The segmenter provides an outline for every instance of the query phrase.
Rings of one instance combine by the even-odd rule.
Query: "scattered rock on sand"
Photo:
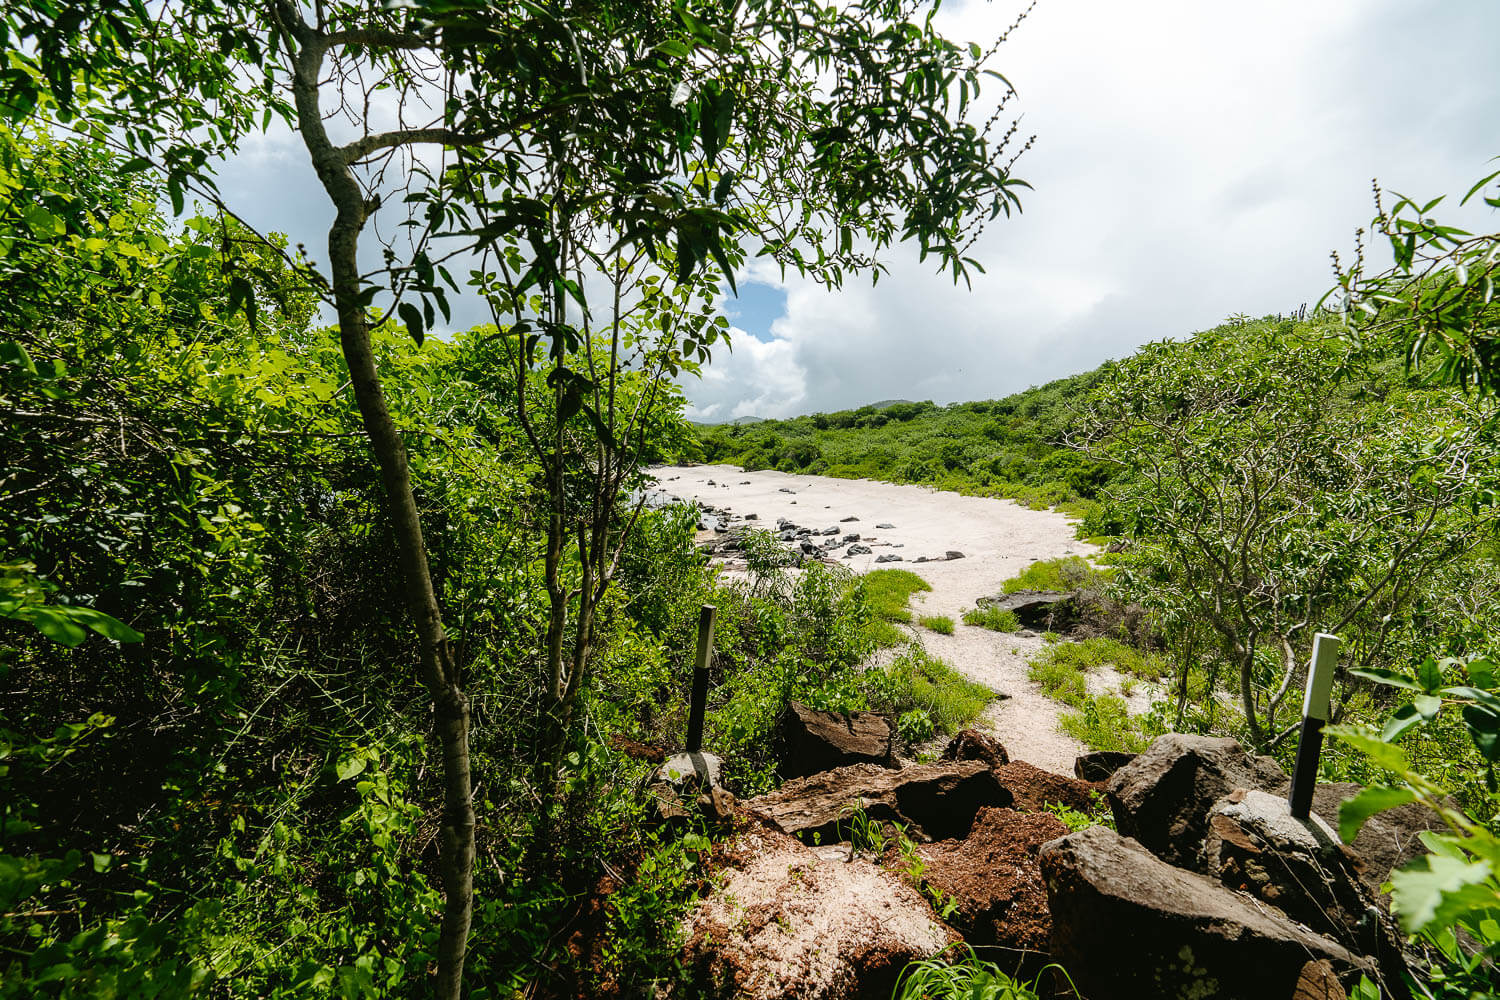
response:
[[[837,713],[816,710],[792,701],[780,721],[781,759],[780,773],[785,777],[803,777],[847,765],[866,763],[888,768],[896,767],[894,748],[895,732],[886,717],[872,712]]]
[[[888,529],[892,530],[895,529],[895,525],[890,523],[879,523],[876,525],[877,529]]]
[[[779,492],[784,493],[791,494],[795,495],[795,491],[789,488],[785,487],[779,488]]]
[[[873,821],[903,823],[914,840],[962,838],[967,835],[979,808],[1010,806],[1014,799],[989,766],[977,761],[957,761],[914,766],[892,771],[873,764],[852,765],[785,782],[780,789],[744,802],[746,808],[767,818],[781,831],[831,844],[844,838],[848,830],[851,803],[857,803]]]
[[[868,546],[861,544],[853,544],[848,547],[846,554],[846,558],[858,555],[870,554],[872,551]]]
[[[694,988],[683,996],[732,996],[756,1000],[851,1000],[868,997],[889,997],[904,965],[937,954],[958,937],[939,922],[922,896],[898,877],[862,859],[847,861],[841,852],[816,852],[784,835],[757,827],[740,835],[726,848],[727,865],[711,893],[694,907],[684,922],[685,960]]]
[[[840,519],[842,523],[852,522],[856,522],[861,519],[856,516],[851,515]]]
[[[882,554],[876,558],[875,563],[886,563],[899,561],[903,561],[903,557],[896,554]]]
[[[1152,856],[1140,843],[1097,825],[1044,845],[1039,856],[1047,886],[1052,923],[1051,958],[1067,969],[1082,994],[1094,1000],[1134,1000],[1141,997],[1212,997],[1218,1000],[1257,1000],[1292,996],[1305,964],[1325,959],[1340,980],[1353,983],[1371,964],[1336,943],[1202,875],[1176,868]]]
[[[966,558],[963,552],[956,550],[947,550],[943,559],[950,561]]]

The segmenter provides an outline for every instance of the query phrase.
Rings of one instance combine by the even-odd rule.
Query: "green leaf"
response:
[[[1423,717],[1413,704],[1409,703],[1402,706],[1392,713],[1382,730],[1380,736],[1381,740],[1388,743],[1393,741],[1413,726],[1423,721]]]
[[[1376,785],[1365,788],[1353,797],[1342,802],[1339,807],[1338,821],[1340,838],[1347,844],[1352,843],[1369,817],[1382,811],[1414,801],[1417,795],[1410,789]]]
[[[1394,671],[1382,668],[1359,668],[1349,670],[1349,673],[1383,685],[1418,691],[1424,690],[1421,686],[1404,675]]]
[[[1334,726],[1326,730],[1330,735],[1366,755],[1376,765],[1392,772],[1405,773],[1408,767],[1405,751],[1400,747],[1384,741],[1372,735],[1367,730],[1345,726]]]
[[[1435,695],[1423,694],[1414,698],[1412,704],[1415,709],[1424,721],[1431,721],[1440,709],[1443,703],[1441,698]]]
[[[362,773],[366,768],[368,762],[366,757],[362,752],[339,760],[334,767],[338,780],[343,781],[348,780]]]
[[[69,608],[65,611],[73,620],[112,640],[123,643],[135,643],[143,641],[145,636],[111,616],[90,608]]]
[[[86,631],[78,625],[61,608],[49,607],[28,608],[16,616],[30,621],[42,634],[55,641],[70,648],[78,646],[86,637]]]
[[[1415,678],[1425,692],[1431,693],[1439,689],[1443,683],[1442,671],[1435,659],[1429,655],[1417,668]]]
[[[1491,865],[1484,861],[1473,862],[1437,855],[1427,855],[1391,875],[1392,899],[1402,929],[1408,934],[1416,934],[1428,929],[1451,924],[1469,912],[1500,907],[1500,892],[1493,883]]]
[[[402,302],[398,307],[398,312],[410,335],[419,346],[423,344],[425,337],[425,330],[422,315],[419,309],[412,302]]]

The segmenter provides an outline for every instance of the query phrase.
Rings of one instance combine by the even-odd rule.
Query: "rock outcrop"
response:
[[[713,890],[691,910],[684,923],[685,965],[691,974],[692,988],[681,996],[737,998],[752,1000],[886,1000],[903,966],[936,954],[957,938],[939,921],[924,898],[900,878],[861,858],[850,861],[840,848],[815,851],[780,833],[755,827],[739,835],[725,850],[727,863]]]
[[[1289,783],[1285,773],[1273,759],[1248,754],[1236,740],[1171,733],[1157,738],[1149,749],[1115,772],[1105,785],[1119,833],[1135,839],[1163,861],[1196,871],[1204,871],[1203,846],[1208,829],[1208,813],[1217,801],[1238,788],[1283,791]]]
[[[789,781],[776,791],[744,802],[745,807],[767,819],[782,832],[825,844],[847,839],[852,811],[857,807],[878,823],[902,823],[913,840],[960,839],[968,835],[975,815],[984,807],[1010,806],[1014,799],[989,766],[979,761],[957,761],[914,766],[894,771],[870,764],[852,765]]]
[[[1107,781],[1118,770],[1135,759],[1136,754],[1117,751],[1091,751],[1076,758],[1074,765],[1075,776],[1084,781],[1097,782]]]
[[[1044,811],[1049,805],[1059,805],[1085,813],[1094,812],[1103,787],[1097,783],[1081,781],[1038,768],[1023,761],[1013,761],[995,768],[997,779],[1013,794],[1016,808],[1032,812]]]
[[[1068,969],[1082,994],[1094,1000],[1133,1000],[1140,997],[1199,997],[1220,1000],[1260,1000],[1292,996],[1308,962],[1323,960],[1341,982],[1351,983],[1372,964],[1332,941],[1202,875],[1166,864],[1137,842],[1100,826],[1047,843],[1039,853],[1052,916],[1051,957]]]
[[[838,713],[824,712],[792,701],[780,721],[781,757],[780,773],[786,777],[803,777],[847,765],[867,763],[888,767],[896,767],[894,752],[895,730],[886,718],[873,712]]]

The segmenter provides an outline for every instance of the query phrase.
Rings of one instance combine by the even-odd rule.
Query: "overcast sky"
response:
[[[1015,172],[1034,185],[1020,217],[992,224],[976,254],[988,269],[967,292],[897,248],[878,287],[856,281],[834,294],[806,282],[753,271],[727,308],[735,327],[733,352],[719,351],[701,381],[685,385],[695,417],[717,420],[835,410],[887,398],[952,401],[998,397],[1123,356],[1146,341],[1186,335],[1239,312],[1256,316],[1315,302],[1331,284],[1329,250],[1347,251],[1373,213],[1369,181],[1415,196],[1462,195],[1500,151],[1500,3],[1495,0],[1261,0],[1245,4],[1202,0],[1044,0],[1000,51],[995,66],[1017,86],[1023,131],[1038,138]],[[224,174],[221,186],[231,203],[252,204],[251,219],[320,249],[326,225],[313,178],[299,149],[273,136]],[[1017,2],[949,1],[940,18],[949,36],[986,43],[1018,12]],[[1489,209],[1460,211],[1450,213],[1475,229],[1496,230],[1500,222]]]

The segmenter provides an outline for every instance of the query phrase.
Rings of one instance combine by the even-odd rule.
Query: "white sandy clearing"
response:
[[[652,470],[663,493],[733,511],[732,525],[745,523],[744,514],[758,514],[754,526],[774,529],[780,517],[817,531],[832,526],[859,534],[872,553],[838,560],[858,573],[874,568],[876,556],[892,552],[903,559],[880,567],[911,569],[932,585],[932,591],[914,596],[913,607],[920,615],[951,617],[957,623],[953,636],[917,629],[927,649],[975,680],[1008,697],[994,703],[978,721],[1004,744],[1011,757],[1057,773],[1071,774],[1074,758],[1087,748],[1059,731],[1057,723],[1063,706],[1046,697],[1027,677],[1027,661],[1043,644],[1039,636],[1008,635],[961,623],[961,616],[980,597],[997,594],[1001,583],[1035,561],[1097,551],[1075,537],[1072,521],[1058,512],[1032,510],[1011,501],[971,497],[919,486],[787,474],[773,471],[745,472],[731,465],[657,467]],[[941,559],[949,549],[963,552],[964,559],[913,564],[918,556]]]

